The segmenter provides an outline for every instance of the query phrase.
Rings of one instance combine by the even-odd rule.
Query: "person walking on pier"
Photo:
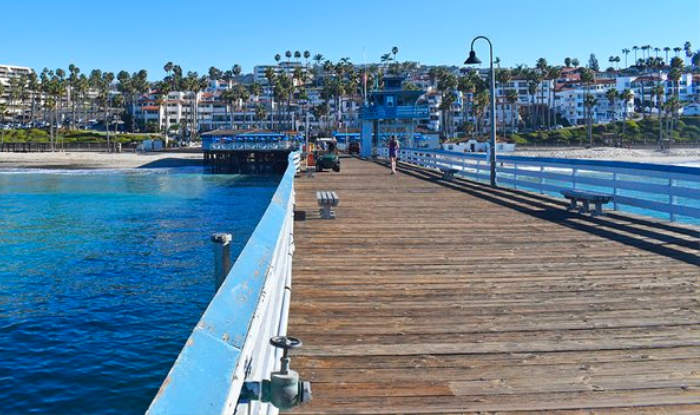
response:
[[[396,174],[397,157],[399,148],[399,143],[395,136],[391,136],[388,144],[389,156],[391,164],[391,174],[394,175]]]

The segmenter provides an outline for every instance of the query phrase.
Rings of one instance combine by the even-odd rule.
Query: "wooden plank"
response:
[[[657,226],[646,220],[616,214],[601,218],[578,217],[565,212],[565,203],[525,192],[497,189],[456,179],[448,183],[440,180],[440,173],[401,167],[403,174],[390,177],[385,166],[348,158],[340,175],[323,173],[296,181],[297,209],[314,210],[315,192],[330,188],[343,195],[342,216],[334,221],[309,220],[295,223],[296,249],[289,334],[300,336],[306,345],[296,352],[291,366],[314,383],[314,400],[293,412],[315,414],[468,413],[482,411],[524,413],[545,411],[564,414],[587,413],[593,410],[609,413],[700,413],[700,269],[693,259],[699,248],[698,233],[691,228],[665,224]]]

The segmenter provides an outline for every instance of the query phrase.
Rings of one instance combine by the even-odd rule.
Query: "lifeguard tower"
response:
[[[369,93],[367,104],[362,107],[360,114],[361,124],[361,156],[366,157],[376,156],[378,148],[384,147],[390,136],[395,135],[403,147],[413,147],[416,128],[419,120],[429,118],[429,110],[427,105],[418,105],[417,100],[425,92],[420,90],[409,90],[403,89],[404,77],[388,76],[384,78],[384,89],[374,91]]]

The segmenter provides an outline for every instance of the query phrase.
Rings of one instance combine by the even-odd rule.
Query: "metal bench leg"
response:
[[[577,204],[576,199],[572,199],[574,198],[570,199],[570,203],[568,209],[569,210],[575,210],[577,208]]]
[[[319,212],[322,219],[334,219],[335,215],[330,205],[323,205]]]
[[[600,216],[604,215],[604,213],[602,209],[602,203],[600,202],[596,202],[595,205],[595,209],[592,213],[592,216]]]
[[[580,209],[579,208],[579,213],[584,214],[584,213],[588,213],[590,209],[589,201],[587,200],[582,200],[582,205]]]

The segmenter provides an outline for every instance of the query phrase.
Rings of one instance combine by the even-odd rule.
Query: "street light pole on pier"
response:
[[[497,187],[496,174],[496,127],[495,78],[493,52],[493,47],[491,42],[486,36],[477,36],[472,40],[470,48],[469,56],[465,62],[465,65],[479,64],[482,62],[476,56],[473,46],[475,41],[479,39],[485,40],[489,43],[490,53],[490,100],[491,107],[490,111],[491,117],[490,144],[489,154],[490,168],[490,186]]]

